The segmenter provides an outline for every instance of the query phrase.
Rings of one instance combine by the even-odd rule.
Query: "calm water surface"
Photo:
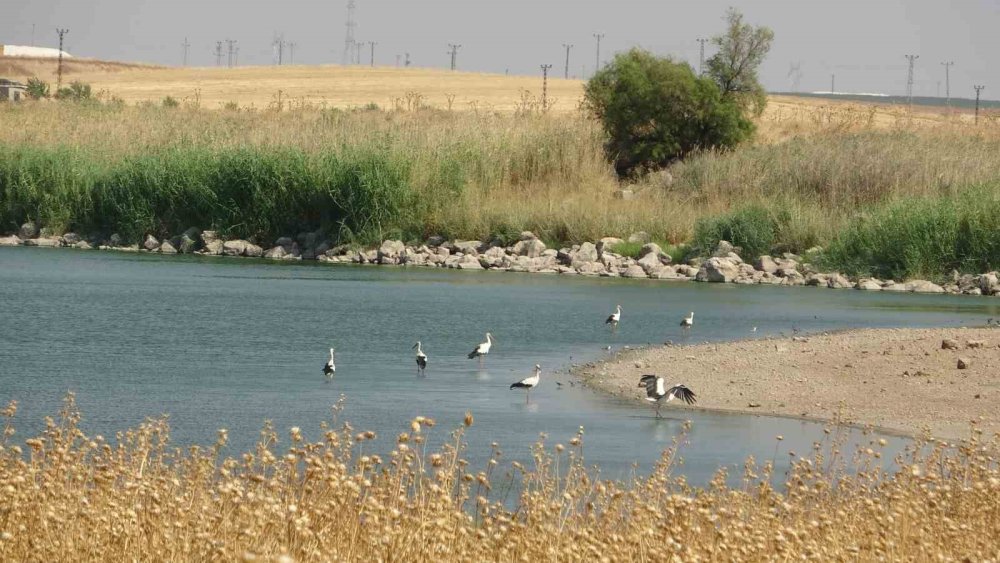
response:
[[[748,454],[764,460],[774,456],[775,435],[783,435],[782,451],[805,452],[824,435],[819,424],[781,418],[684,412],[656,421],[649,410],[569,384],[565,371],[569,364],[601,357],[604,347],[746,338],[757,325],[757,335],[863,327],[973,325],[1000,314],[996,301],[983,298],[581,278],[485,272],[264,263],[259,261],[22,248],[0,248],[0,401],[19,400],[19,439],[40,428],[43,415],[55,414],[66,391],[75,391],[87,431],[108,436],[158,414],[169,413],[174,444],[211,443],[218,428],[229,428],[231,455],[251,446],[265,419],[273,420],[284,440],[290,426],[300,426],[308,438],[315,438],[341,393],[347,397],[343,417],[357,429],[374,429],[384,450],[417,414],[437,418],[436,439],[442,441],[470,409],[477,419],[469,435],[471,461],[486,459],[491,441],[500,443],[507,459],[526,459],[530,445],[545,431],[551,442],[566,442],[582,424],[586,428],[586,459],[614,477],[626,477],[634,462],[647,471],[687,419],[694,421],[683,469],[693,483],[705,483],[719,466],[739,467]],[[508,390],[509,383],[528,375],[535,362],[546,370],[528,405],[522,392]],[[498,339],[483,368],[465,357],[489,329]],[[410,347],[420,338],[431,362],[424,377],[417,377]],[[602,322],[618,302],[625,309],[618,333],[613,339]],[[337,347],[337,378],[330,383],[320,374],[330,346]],[[689,310],[696,311],[696,328],[686,337],[676,325]],[[657,366],[652,370],[669,376],[671,366]]]

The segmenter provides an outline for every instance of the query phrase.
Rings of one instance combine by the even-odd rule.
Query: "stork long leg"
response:
[[[660,407],[661,405],[659,401],[657,401],[656,406],[655,415],[656,413],[656,418],[662,418],[660,414]]]

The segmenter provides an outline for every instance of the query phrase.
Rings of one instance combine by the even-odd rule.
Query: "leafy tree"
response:
[[[606,149],[619,175],[623,176],[664,166],[696,150],[730,147],[749,137],[754,129],[752,122],[744,116],[741,107],[732,99],[723,95],[713,79],[697,76],[688,64],[656,56],[645,50],[633,49],[615,56],[614,61],[602,69],[585,86],[585,104],[601,121],[608,137]]]
[[[713,38],[712,42],[718,49],[717,53],[707,61],[708,74],[718,85],[725,96],[733,98],[745,109],[753,109],[759,116],[766,104],[766,92],[758,80],[757,70],[769,51],[774,38],[774,32],[766,27],[754,27],[744,21],[743,14],[731,7],[726,13],[727,28],[725,32]]]
[[[32,77],[27,80],[26,88],[26,92],[29,98],[34,100],[38,100],[50,97],[50,88],[48,84],[36,77]]]

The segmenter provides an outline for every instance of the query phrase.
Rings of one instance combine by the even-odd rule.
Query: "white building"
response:
[[[4,45],[0,44],[0,56],[17,57],[58,58],[61,50],[54,48],[13,45]],[[73,57],[68,53],[64,51],[62,53],[63,57]]]

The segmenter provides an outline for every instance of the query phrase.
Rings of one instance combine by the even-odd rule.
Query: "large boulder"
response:
[[[82,240],[73,245],[74,248],[88,250],[92,249],[93,247],[89,242],[85,240]]]
[[[641,266],[637,264],[634,264],[626,268],[626,270],[622,273],[623,277],[630,278],[649,278],[649,275],[645,269]],[[662,265],[658,268],[662,270]]]
[[[207,255],[222,255],[224,249],[223,242],[217,239],[213,239],[208,242],[203,242],[201,253]]]
[[[853,288],[854,284],[846,277],[839,273],[834,273],[827,278],[827,287],[834,289],[846,289]]]
[[[735,280],[739,276],[740,272],[739,265],[728,258],[712,257],[703,263],[696,276],[697,281],[717,283],[729,283]]]
[[[199,243],[198,235],[192,236],[186,232],[182,234],[178,243],[177,250],[182,253],[190,253],[194,252],[198,249]]]
[[[155,237],[148,233],[142,245],[143,249],[151,252],[156,250],[160,247],[160,242]]]
[[[608,271],[601,262],[593,261],[591,262],[582,262],[575,266],[573,266],[578,273],[584,275],[598,275]]]
[[[770,274],[774,274],[778,271],[779,267],[776,261],[770,255],[761,255],[754,263],[754,268],[759,271],[765,272]]]
[[[637,262],[636,266],[640,267],[648,276],[654,276],[660,272],[666,265],[655,252],[650,252],[641,257]]]
[[[927,280],[910,280],[906,285],[909,291],[920,293],[944,293],[945,291],[942,287]]]
[[[738,255],[741,249],[733,245],[729,242],[724,240],[720,240],[713,254],[713,257],[728,257],[731,253]]]
[[[212,230],[207,230],[200,233],[200,235],[202,244],[205,245],[215,241],[221,241],[220,237],[219,237],[217,232]]]
[[[23,244],[23,242],[17,235],[12,235],[7,237],[0,237],[0,247],[9,246],[19,246]]]
[[[426,245],[430,247],[436,247],[440,246],[446,242],[445,237],[438,235],[432,235],[426,240]]]
[[[516,243],[512,249],[514,253],[520,256],[526,256],[530,258],[535,258],[541,256],[546,249],[546,245],[540,240],[536,238],[531,238],[526,240],[522,240]]]
[[[263,253],[263,250],[260,246],[247,242],[244,251],[244,255],[248,257],[261,257]]]
[[[600,239],[596,245],[599,255],[603,256],[603,253],[613,251],[614,247],[624,243],[622,239],[614,237],[605,237]]]
[[[157,250],[162,254],[176,254],[177,252],[176,248],[168,241],[164,241]]]
[[[63,243],[67,246],[72,246],[81,241],[82,239],[78,234],[73,232],[68,232],[70,233],[65,233],[62,237]]]
[[[284,259],[291,254],[286,250],[284,246],[278,245],[264,252],[263,257],[269,259]]]
[[[599,254],[595,245],[589,242],[585,242],[580,245],[579,249],[571,254],[571,266],[579,270],[579,266],[585,263],[595,262],[599,259]]]
[[[19,238],[24,239],[28,239],[38,237],[40,230],[37,224],[33,221],[27,221],[21,225],[18,234]]]
[[[117,233],[110,234],[108,241],[108,246],[113,247],[119,247],[123,245],[124,241],[122,237]]]
[[[1000,292],[1000,279],[997,272],[989,272],[991,273],[984,274],[979,277],[980,285],[980,289],[983,295],[991,295]]]
[[[386,240],[379,246],[377,257],[378,263],[383,264],[398,264],[402,255],[406,248],[404,242],[397,240]]]
[[[54,237],[38,237],[40,238],[29,239],[24,242],[24,246],[49,247],[58,247],[62,245],[61,239]]]
[[[527,241],[539,238],[532,232],[525,230],[520,233],[519,237],[519,241]]]
[[[466,255],[470,255],[474,257],[478,256],[479,250],[483,243],[480,241],[460,241],[456,240],[452,244],[453,249],[456,251]],[[477,265],[478,261],[476,261]]]
[[[454,266],[455,268],[465,270],[482,270],[483,267],[476,256],[467,254],[458,259]]]
[[[227,256],[242,256],[246,249],[247,241],[239,239],[226,241],[223,244],[223,254]]]

